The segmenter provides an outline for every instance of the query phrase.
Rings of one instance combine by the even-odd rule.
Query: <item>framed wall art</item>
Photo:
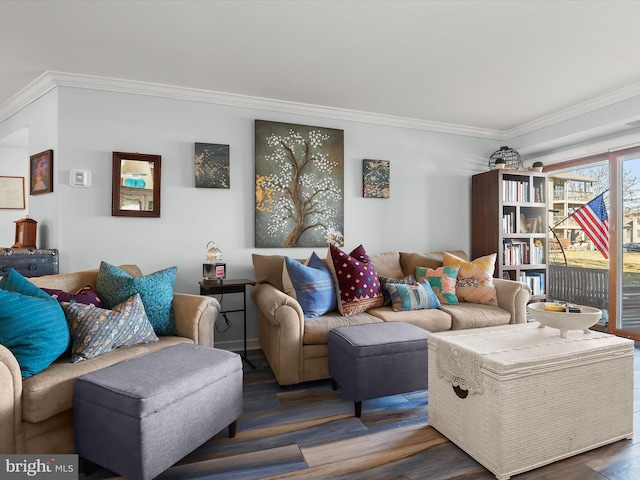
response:
[[[46,150],[30,157],[30,195],[34,195],[53,192],[53,150]]]
[[[0,176],[0,209],[26,209],[25,196],[25,177],[9,176]]]
[[[196,188],[222,188],[226,189],[230,188],[230,168],[229,145],[202,143],[195,143],[195,155],[194,159],[195,177],[195,184]]]
[[[365,159],[363,162],[363,197],[368,198],[390,198],[390,161],[382,160],[371,160]]]
[[[332,243],[343,245],[344,206],[344,130],[255,120],[255,166],[256,172],[255,207],[255,246],[264,248],[277,247],[320,247]]]

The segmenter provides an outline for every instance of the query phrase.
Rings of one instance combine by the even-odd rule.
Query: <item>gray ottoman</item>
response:
[[[328,340],[329,373],[334,383],[334,389],[339,385],[346,397],[353,400],[355,404],[355,417],[361,417],[361,402],[364,400],[418,390],[426,389],[428,382],[427,372],[428,364],[428,352],[427,348],[429,332],[413,325],[401,322],[386,322],[335,328],[329,331]]]
[[[236,421],[242,411],[243,372],[240,356],[234,353],[218,349],[190,344],[180,344],[128,360],[85,375],[77,379],[74,391],[73,403],[75,448],[80,457],[102,466],[132,480],[148,480],[158,475],[227,426],[231,437],[235,434]]]

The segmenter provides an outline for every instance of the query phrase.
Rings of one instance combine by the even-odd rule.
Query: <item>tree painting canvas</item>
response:
[[[256,182],[256,218],[255,241],[256,247],[264,248],[277,247],[320,247],[332,242],[343,246],[344,200],[344,134],[343,130],[256,120],[255,128]]]
[[[383,160],[369,160],[365,159],[363,162],[363,197],[368,198],[390,198],[390,162]]]
[[[196,188],[230,188],[230,172],[229,145],[202,143],[195,143],[195,157],[194,161],[195,173],[195,184]]]

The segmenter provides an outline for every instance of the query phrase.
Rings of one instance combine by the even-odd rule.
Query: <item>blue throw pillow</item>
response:
[[[288,257],[285,257],[285,263],[286,269],[296,294],[296,299],[300,304],[305,318],[310,318],[320,316],[326,313],[336,310],[337,306],[336,301],[336,293],[332,276],[326,264],[313,252],[306,265]]]
[[[437,297],[429,283],[425,282],[417,283],[413,285],[401,284],[386,284],[385,287],[390,293],[392,304],[393,311],[403,311],[424,309],[435,308],[439,308],[441,305]]]
[[[17,360],[21,370],[22,377],[28,377],[38,373],[45,369],[62,354],[67,350],[70,342],[70,334],[64,313],[58,302],[33,284],[12,268],[9,273],[0,280],[0,343],[10,350]]]
[[[177,267],[168,268],[136,279],[120,268],[103,261],[100,265],[96,281],[96,292],[101,299],[105,309],[112,309],[132,296],[139,292],[147,315],[156,335],[174,335],[178,332],[175,327],[174,314],[172,305],[173,295],[173,288],[177,271]]]

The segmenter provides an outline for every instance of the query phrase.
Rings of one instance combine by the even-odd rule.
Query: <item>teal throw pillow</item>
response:
[[[385,287],[390,293],[392,304],[393,311],[403,311],[424,309],[435,308],[439,308],[441,305],[428,282],[423,282],[412,285],[387,283]]]
[[[73,341],[71,362],[76,363],[112,351],[118,347],[159,341],[148,319],[141,299],[140,294],[136,294],[110,310],[76,302],[65,302],[61,304],[67,318]]]
[[[67,350],[70,342],[70,336],[64,313],[58,302],[33,284],[12,268],[9,273],[0,280],[0,343],[11,351],[16,358],[20,367],[22,377],[28,377],[38,373],[45,369],[62,354]]]
[[[317,317],[329,312],[336,310],[337,306],[336,301],[336,294],[332,275],[325,263],[313,252],[306,265],[288,257],[285,257],[285,266],[292,285],[295,291],[296,299],[300,304],[305,318]]]
[[[135,278],[125,271],[102,260],[96,280],[96,292],[101,299],[104,308],[111,309],[137,293],[139,293],[147,315],[156,335],[174,335],[178,332],[175,327],[174,314],[172,305],[173,295],[173,288],[178,267],[171,267],[139,278]]]

